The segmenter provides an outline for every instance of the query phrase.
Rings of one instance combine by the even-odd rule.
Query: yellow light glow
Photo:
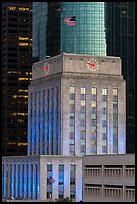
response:
[[[26,95],[20,95],[17,97],[22,98],[20,97],[27,98],[29,97]]]
[[[27,37],[19,37],[19,40],[29,40],[29,38]]]
[[[20,41],[19,46],[29,46],[29,43],[25,43],[21,42]]]
[[[27,146],[27,143],[24,143],[18,142],[18,146]]]
[[[27,113],[18,113],[18,115],[27,116],[29,114]]]
[[[17,95],[13,95],[12,98],[17,98]]]
[[[28,80],[28,78],[18,78],[19,81],[26,80]]]
[[[16,10],[18,8],[14,6],[8,6],[8,9],[11,10]]]
[[[25,7],[27,8],[23,7],[21,7],[20,6],[19,11],[29,11],[29,8]]]
[[[24,90],[20,89],[17,91],[22,92],[28,92],[28,90]]]
[[[11,113],[8,115],[13,116],[17,116],[17,113]]]

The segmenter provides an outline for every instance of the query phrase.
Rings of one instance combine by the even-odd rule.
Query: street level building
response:
[[[53,155],[51,156],[42,155],[38,156],[19,156],[3,157],[2,162],[2,197],[5,198],[14,197],[15,200],[37,200],[52,201],[56,199],[60,199],[66,197],[74,199],[74,201],[79,202],[82,198],[82,157],[72,156],[61,156]]]
[[[85,155],[83,158],[83,202],[135,202],[135,154],[121,154],[117,155]]]

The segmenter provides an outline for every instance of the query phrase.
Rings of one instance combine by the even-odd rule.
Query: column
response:
[[[52,177],[55,181],[52,185],[52,196],[53,200],[56,199],[58,199],[58,173],[59,175],[58,168],[58,162],[56,163],[54,163],[52,167],[53,170],[52,174],[53,176]]]
[[[76,202],[78,202],[82,200],[82,158],[76,161],[76,180],[75,178],[76,184],[75,183],[76,186]]]
[[[36,165],[34,162],[33,167],[32,173],[33,175],[33,181],[32,182],[33,184],[32,187],[33,185],[32,190],[32,199],[35,199],[36,197]]]
[[[14,163],[12,163],[12,170],[11,177],[12,175],[11,180],[11,196],[14,197],[14,187],[15,183],[14,178]]]
[[[20,185],[19,183],[20,187],[20,198],[22,198],[22,191],[23,193],[22,185],[22,181],[23,177],[22,172],[22,162],[20,165],[20,176],[19,174],[20,178]]]
[[[70,163],[68,163],[64,162],[64,197],[70,197]]]
[[[27,165],[25,161],[24,166],[24,199],[26,199],[27,189]]]
[[[47,188],[47,172],[46,159],[42,158],[40,158],[40,200],[46,200],[47,199],[46,195],[47,197],[47,190],[46,192]]]
[[[31,164],[29,160],[28,169],[28,199],[31,199]]]

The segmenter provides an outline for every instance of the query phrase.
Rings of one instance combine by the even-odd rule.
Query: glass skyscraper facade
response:
[[[126,81],[126,130],[127,140],[126,138],[127,144],[127,153],[134,153],[135,151],[135,2],[108,2],[105,7],[106,11],[105,10],[106,16],[106,27],[107,27],[106,31],[107,49],[107,55],[111,56],[117,56],[121,57],[122,61],[122,72],[123,76]]]
[[[33,5],[33,46],[32,50],[34,61],[38,61],[43,59],[47,56],[54,56],[63,52],[69,53],[86,54],[99,55],[106,56],[106,47],[105,24],[105,3],[103,2],[50,2],[52,3],[46,2],[34,2]],[[72,16],[76,16],[76,26],[72,26],[64,24],[64,18]]]

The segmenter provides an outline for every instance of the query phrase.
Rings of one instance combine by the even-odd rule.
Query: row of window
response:
[[[135,200],[135,189],[133,188],[125,187],[125,188],[124,192],[122,187],[104,187],[103,192],[102,190],[102,186],[89,185],[87,186],[86,184],[85,189],[85,196],[97,197],[101,197],[114,199],[118,200],[116,199],[123,199],[123,194],[125,195],[125,199],[133,201]]]

